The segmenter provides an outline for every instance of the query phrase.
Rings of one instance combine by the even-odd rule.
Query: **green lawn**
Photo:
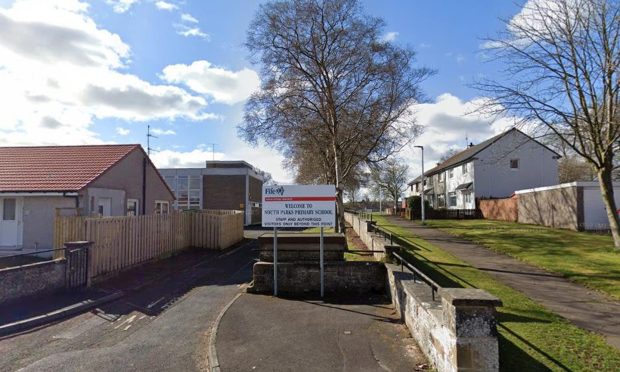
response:
[[[376,216],[379,225],[399,235],[408,243],[416,247],[408,249],[407,253],[412,261],[442,286],[450,287],[474,287],[484,289],[501,299],[504,305],[498,309],[498,324],[501,369],[507,371],[541,371],[545,370],[598,371],[620,371],[620,351],[607,344],[603,337],[577,327],[533,301],[521,293],[495,280],[489,275],[473,267],[431,244],[414,236],[410,231],[391,224],[383,217]]]
[[[495,251],[503,253],[552,272],[560,274],[573,281],[605,293],[620,300],[620,251],[614,249],[611,236],[600,234],[555,229],[532,225],[526,225],[509,222],[482,220],[429,220],[428,225],[439,228],[453,234],[483,245]]]
[[[361,255],[357,253],[352,253],[344,252],[344,259],[347,261],[375,261],[374,257],[371,255]],[[349,235],[346,236],[347,242],[347,246],[349,250],[362,250],[367,248],[364,246],[360,246],[351,239]],[[320,233],[320,227],[313,227],[315,228],[310,228],[303,230],[303,233]],[[331,233],[335,233],[334,228],[324,228],[324,234]]]

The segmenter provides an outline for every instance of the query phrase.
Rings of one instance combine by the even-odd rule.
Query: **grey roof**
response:
[[[559,157],[560,155],[549,147],[537,141],[531,137],[515,128],[513,128],[488,139],[476,145],[470,147],[454,155],[435,167],[425,172],[425,176],[431,176],[449,168],[450,168],[470,160],[477,154],[491,145],[509,133],[516,131],[522,134],[555,154]],[[421,176],[411,181],[410,185],[420,181],[421,180]]]

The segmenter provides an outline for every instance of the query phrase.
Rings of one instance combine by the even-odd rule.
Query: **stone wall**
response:
[[[430,285],[416,280],[410,272],[400,270],[400,266],[385,263],[387,286],[394,305],[398,313],[409,329],[411,334],[437,371],[499,371],[498,339],[495,306],[501,306],[501,301],[483,290],[467,288],[440,288],[434,300]],[[361,220],[355,215],[346,212],[345,217],[360,236],[365,235],[367,239],[374,240],[377,236],[368,232],[368,221]],[[390,247],[382,238],[375,242],[375,247]]]
[[[356,214],[345,212],[345,221],[352,226],[354,230],[369,250],[374,251],[381,251],[373,253],[374,258],[378,260],[384,260],[386,248],[392,245],[389,241],[385,240],[382,235],[376,234],[372,232],[372,228],[373,222],[360,219]]]
[[[65,288],[65,279],[66,259],[58,259],[56,260],[48,261],[8,268],[0,269],[0,304],[6,303],[32,296],[52,293],[61,290]]]
[[[433,301],[430,287],[423,282],[415,281],[411,273],[401,271],[399,266],[386,264],[388,281],[393,303],[416,341],[438,371],[499,371],[499,358],[495,307],[501,305],[501,301],[482,290],[467,288],[441,288]]]
[[[325,273],[325,294],[334,294],[356,295],[363,294],[385,294],[386,280],[386,268],[381,262],[353,262],[343,261],[341,262],[326,262],[324,267]],[[296,296],[320,293],[320,268],[318,263],[298,262],[283,262],[278,264],[278,293]],[[254,264],[253,283],[247,290],[252,293],[264,293],[269,294],[273,293],[273,262],[258,262]]]

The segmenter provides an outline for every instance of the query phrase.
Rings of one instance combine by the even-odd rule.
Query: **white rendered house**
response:
[[[558,160],[560,156],[548,147],[516,129],[512,129],[475,145],[471,145],[425,173],[425,186],[421,186],[421,176],[409,183],[409,196],[421,195],[423,187],[425,198],[434,208],[463,209],[475,209],[477,198],[501,198],[510,196],[517,190],[554,185],[558,183]]]

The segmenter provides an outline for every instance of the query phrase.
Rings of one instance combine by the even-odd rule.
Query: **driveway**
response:
[[[251,280],[252,265],[257,252],[252,251],[255,243],[246,243],[238,248],[224,252],[203,252],[189,256],[190,264],[178,270],[167,270],[165,261],[160,261],[155,270],[161,273],[154,281],[140,289],[123,288],[129,284],[138,284],[150,277],[139,269],[122,280],[111,281],[102,285],[108,289],[119,288],[129,292],[125,297],[98,309],[34,331],[0,340],[0,370],[49,371],[158,371],[167,370],[184,371],[207,370],[206,355],[208,337],[212,323],[220,311],[240,290],[241,285]],[[186,263],[189,259],[181,257]]]

